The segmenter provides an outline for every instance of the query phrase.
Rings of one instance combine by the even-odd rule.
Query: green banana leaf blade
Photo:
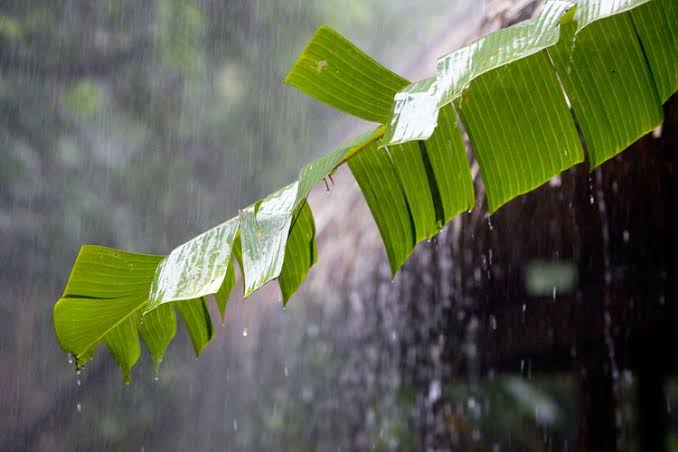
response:
[[[150,282],[163,256],[149,255],[128,252],[103,246],[89,245],[82,245],[72,269],[62,297],[109,298],[117,298],[135,294],[147,293]]]
[[[642,5],[630,12],[637,32],[641,40],[642,46],[649,63],[661,102],[666,102],[678,89],[678,3],[674,0],[656,0]]]
[[[575,35],[577,23],[573,22],[563,27],[563,35],[561,41],[549,51],[571,104],[586,144],[591,167],[595,168],[620,152],[642,136],[657,127],[664,118],[652,76],[640,46],[630,15],[625,13],[594,22]]]
[[[275,192],[256,205],[246,208],[240,216],[241,220],[242,267],[245,277],[244,297],[248,296],[257,289],[280,275],[283,265],[286,243],[293,217],[295,202],[299,183],[295,182]]]
[[[284,264],[279,277],[279,284],[282,295],[283,306],[285,306],[292,296],[300,286],[307,273],[317,260],[317,248],[315,238],[315,225],[313,216],[310,208],[307,203],[303,203],[301,209],[292,226],[289,235],[286,246],[284,258]]]
[[[416,243],[414,225],[406,197],[403,192],[396,172],[387,153],[373,144],[360,153],[355,155],[348,163],[350,169],[360,188],[380,232],[386,251],[393,276],[412,252]]]
[[[470,211],[475,203],[475,196],[473,182],[467,158],[466,151],[457,117],[451,104],[440,109],[437,127],[429,139],[420,143],[426,150],[442,207],[442,225],[446,224],[455,216],[461,212]]]
[[[577,24],[577,33],[593,23],[600,20],[635,9],[644,4],[651,2],[653,0],[578,0],[577,5],[577,9],[575,15],[575,20]]]
[[[394,95],[410,82],[385,68],[333,29],[323,26],[318,29],[307,46],[286,77],[285,82],[316,99],[342,111],[366,120],[383,123],[389,120]]]
[[[380,127],[362,133],[337,147],[316,160],[304,165],[300,171],[298,179],[298,190],[294,206],[296,210],[306,198],[313,187],[332,174],[336,168],[346,161],[353,155],[380,138],[383,134],[384,127]]]
[[[139,331],[153,360],[157,371],[162,361],[165,353],[169,345],[175,336],[176,332],[177,324],[174,305],[166,303],[144,314],[139,327]]]
[[[584,157],[582,146],[572,117],[560,88],[558,80],[546,54],[542,52],[477,78],[457,103],[461,118],[467,130],[473,151],[477,158],[487,193],[488,211],[493,212],[510,200],[537,187],[562,171],[582,161]]]
[[[105,342],[127,381],[140,355],[140,333],[157,368],[176,333],[178,309],[197,356],[207,347],[214,334],[206,297],[213,294],[223,320],[229,294],[235,285],[234,255],[240,266],[245,297],[277,277],[285,305],[317,259],[314,218],[306,199],[312,187],[331,175],[342,164],[347,162],[362,192],[381,235],[394,277],[418,242],[433,235],[457,214],[473,208],[474,190],[457,113],[467,131],[485,185],[490,213],[584,159],[583,146],[574,123],[578,124],[592,169],[597,167],[662,122],[661,105],[678,90],[678,3],[674,0],[580,0],[576,2],[550,0],[536,17],[490,34],[439,59],[436,76],[412,84],[379,64],[334,30],[321,26],[288,74],[286,82],[325,103],[360,118],[385,124],[359,135],[300,169],[298,180],[241,211],[239,215],[174,249],[167,257],[139,254],[98,246],[82,246],[63,293],[52,310],[55,331],[62,348],[75,356],[78,368],[91,359],[100,344]]]
[[[213,337],[213,329],[205,298],[201,298],[190,300],[182,300],[174,303],[183,321],[190,339],[192,343],[196,357],[198,357],[210,342]]]
[[[76,365],[79,369],[92,357],[98,345],[104,340],[109,341],[109,346],[128,381],[129,371],[136,360],[134,349],[128,353],[120,352],[120,348],[129,343],[123,339],[119,341],[119,330],[128,331],[130,324],[138,321],[147,301],[147,296],[143,294],[110,299],[72,298],[61,298],[55,305],[53,313],[53,319],[58,340],[63,349],[74,355],[76,359]]]
[[[232,244],[239,225],[239,218],[234,218],[206,232],[173,250],[167,258],[163,260],[159,266],[150,291],[148,310],[154,309],[161,303],[198,298],[217,293],[222,285],[231,259]]]
[[[236,280],[234,266],[232,261],[228,263],[228,268],[222,284],[218,292],[214,296],[219,311],[223,323],[228,299],[230,295],[236,284]]]
[[[504,29],[498,30],[487,35],[470,44],[438,59],[436,80],[417,82],[396,95],[393,112],[384,144],[400,143],[412,140],[424,140],[430,137],[435,129],[439,109],[457,100],[476,78],[486,73],[506,66],[540,52],[556,44],[560,35],[560,23],[568,18],[574,9],[574,3],[566,1],[554,0],[545,3],[541,13],[537,16]]]

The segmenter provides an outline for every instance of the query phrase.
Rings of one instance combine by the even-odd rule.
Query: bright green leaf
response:
[[[126,322],[132,319],[137,321],[147,302],[146,294],[104,300],[88,298],[61,298],[55,305],[53,313],[53,319],[58,340],[63,349],[73,354],[79,368],[89,358],[93,355],[98,344],[119,327],[126,330],[129,326]],[[124,358],[122,364],[130,362],[130,358]],[[123,372],[127,371],[123,367]]]
[[[432,193],[437,193],[437,187],[432,187],[435,183],[429,170],[430,164],[425,146],[420,146],[418,142],[412,142],[399,145],[392,145],[380,152],[386,152],[390,155],[392,163],[408,203],[414,225],[416,242],[432,237],[442,225],[442,219],[437,216],[437,209],[442,213],[442,206],[435,206],[440,202],[438,196],[434,197]]]
[[[560,22],[575,5],[571,2],[555,0],[545,3],[539,15],[504,29],[490,33],[474,42],[439,59],[437,66],[437,88],[440,93],[439,105],[443,106],[456,100],[475,78],[501,67],[506,66],[540,52],[556,44],[560,36]]]
[[[593,23],[575,35],[577,23],[573,22],[563,27],[561,41],[549,50],[561,81],[570,100],[588,151],[591,167],[595,168],[624,149],[660,124],[663,117],[660,103],[652,77],[639,43],[630,15],[626,12]]]
[[[633,10],[631,14],[636,30],[639,36],[646,56],[650,65],[661,102],[666,102],[678,89],[678,2],[674,0],[656,0],[647,3]]]
[[[307,94],[335,108],[363,119],[381,123],[389,121],[394,95],[410,82],[382,66],[341,35],[327,26],[319,28],[286,77],[285,82]]]
[[[248,296],[255,290],[279,276],[283,265],[286,243],[293,216],[294,203],[296,199],[298,183],[295,182],[275,192],[256,205],[244,209],[240,215],[241,227],[242,263],[245,282],[244,297]]]
[[[473,183],[466,154],[466,150],[454,109],[449,105],[440,109],[437,126],[431,137],[423,143],[426,149],[442,206],[442,223],[446,224],[458,213],[468,211],[473,207],[475,200]]]
[[[133,311],[131,315],[105,336],[105,340],[112,355],[122,372],[126,384],[130,382],[130,373],[132,368],[139,358],[141,353],[138,335],[138,327],[141,316],[141,309]]]
[[[383,150],[377,149],[377,144],[372,144],[360,153],[356,154],[348,163],[379,229],[387,254],[393,276],[413,251],[416,242],[414,226],[407,201],[401,187],[395,170],[387,153]]]
[[[312,265],[316,262],[317,256],[317,252],[315,238],[315,225],[311,209],[305,201],[290,230],[285,251],[284,262],[282,270],[279,277],[279,283],[283,300],[285,306],[291,297],[301,284]]]
[[[228,263],[228,269],[222,284],[218,292],[214,294],[215,300],[219,310],[221,316],[222,322],[225,315],[226,307],[230,294],[235,286],[236,283],[234,267],[232,260]]]
[[[139,326],[139,330],[143,338],[149,352],[153,359],[156,369],[160,366],[165,352],[169,344],[173,339],[176,333],[176,318],[174,305],[165,303],[144,314]]]
[[[191,340],[196,355],[198,357],[213,337],[213,328],[207,306],[204,298],[197,298],[199,299],[177,301],[174,303],[186,327],[187,332]]]
[[[414,140],[425,140],[431,136],[436,126],[439,109],[459,98],[475,78],[487,73],[538,53],[557,43],[560,35],[560,24],[574,7],[573,3],[567,1],[553,0],[545,3],[541,13],[537,16],[504,29],[490,33],[470,44],[438,59],[436,79],[423,80],[409,86],[395,97],[394,108],[385,137],[384,144],[399,143]]]
[[[603,19],[629,11],[651,1],[652,0],[578,0],[575,15],[575,20],[577,24],[577,33],[597,21]]]
[[[228,296],[235,283],[233,254],[241,267],[245,296],[278,276],[284,302],[294,293],[317,257],[313,216],[305,200],[312,187],[347,161],[381,232],[393,275],[412,252],[417,241],[429,236],[458,213],[471,208],[474,202],[473,185],[453,102],[462,118],[481,169],[491,210],[582,160],[582,148],[557,75],[565,88],[594,168],[655,127],[662,120],[661,103],[676,91],[678,83],[678,7],[674,0],[581,0],[575,13],[573,2],[547,0],[539,16],[491,34],[438,60],[437,76],[412,84],[380,65],[336,32],[321,26],[290,72],[286,81],[329,105],[368,120],[390,124],[358,136],[301,169],[298,181],[254,204],[235,218],[175,249],[167,258],[86,245],[81,249],[62,297],[54,306],[54,324],[61,347],[76,356],[78,367],[93,357],[98,344],[105,341],[127,379],[140,354],[139,331],[157,367],[176,330],[175,302],[198,356],[214,335],[205,297],[213,293],[223,318]],[[200,18],[187,8],[182,18],[199,24]]]
[[[80,367],[94,355],[96,348],[102,341],[106,342],[128,382],[130,370],[140,355],[137,328],[142,311],[147,302],[148,290],[156,268],[162,257],[132,253],[100,246],[85,245],[81,248],[73,268],[62,299],[57,302],[54,309],[54,321],[56,334],[62,347],[76,357],[76,365]]]
[[[232,244],[239,225],[239,218],[233,218],[174,249],[160,265],[150,291],[148,310],[154,309],[161,303],[173,301],[191,299],[217,293],[222,285],[231,257]]]
[[[546,54],[542,52],[477,78],[457,103],[460,115],[468,133],[472,148],[480,167],[487,194],[489,211],[493,212],[510,200],[539,186],[560,172],[583,160],[583,151],[574,122],[563,95],[556,75]]]
[[[63,297],[116,298],[134,294],[147,293],[149,282],[163,256],[158,256],[133,253],[107,247],[91,245],[85,245],[81,248],[68,280]]]
[[[343,143],[338,147],[318,159],[303,166],[299,173],[298,186],[298,190],[295,202],[295,210],[305,200],[313,186],[332,174],[337,167],[346,161],[354,154],[379,138],[383,132],[383,126],[363,133]]]
[[[385,146],[391,143],[405,143],[416,140],[427,140],[419,142],[427,159],[425,163],[429,164],[434,177],[428,176],[431,187],[431,194],[435,196],[434,203],[439,197],[443,215],[438,219],[444,225],[460,212],[470,210],[474,203],[473,185],[466,155],[466,151],[454,109],[449,105],[438,109],[438,101],[435,96],[436,80],[431,77],[411,85],[404,91],[396,94],[393,121],[386,131],[381,146]],[[418,240],[422,238],[418,235]]]

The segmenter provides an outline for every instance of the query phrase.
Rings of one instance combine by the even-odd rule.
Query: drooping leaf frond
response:
[[[314,218],[306,199],[311,189],[345,163],[349,165],[380,232],[394,276],[420,241],[435,235],[453,217],[474,207],[475,195],[461,129],[465,130],[487,192],[487,208],[492,213],[510,200],[537,187],[564,170],[586,159],[592,169],[604,163],[662,122],[662,104],[678,90],[678,4],[673,0],[551,0],[531,19],[487,35],[440,58],[434,76],[413,83],[387,69],[328,26],[319,28],[286,77],[286,82],[318,100],[347,113],[380,124],[301,168],[298,180],[240,211],[235,217],[174,249],[167,257],[138,254],[90,245],[82,246],[63,294],[54,307],[54,326],[61,346],[76,357],[78,367],[92,358],[98,345],[105,342],[127,379],[140,355],[140,335],[157,366],[177,331],[176,308],[198,356],[214,335],[206,298],[213,295],[223,318],[228,298],[235,285],[235,262],[239,263],[245,297],[276,278],[286,304],[317,259]]]

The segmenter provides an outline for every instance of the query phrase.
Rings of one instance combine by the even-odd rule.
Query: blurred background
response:
[[[389,67],[410,78],[433,72],[433,58],[423,67],[415,63],[455,27],[473,28],[485,6],[474,0],[395,0],[254,1],[242,0],[7,0],[0,2],[0,290],[0,450],[259,451],[416,450],[419,444],[413,383],[403,376],[398,357],[407,346],[400,338],[402,324],[379,317],[385,310],[371,309],[371,298],[316,285],[298,295],[284,311],[274,290],[246,303],[231,301],[223,325],[215,313],[216,338],[197,361],[181,328],[157,374],[148,356],[142,356],[127,387],[104,346],[87,368],[77,374],[68,355],[59,348],[52,326],[52,305],[61,293],[80,244],[95,243],[140,252],[166,254],[177,245],[234,215],[242,207],[292,180],[302,164],[330,149],[362,124],[327,108],[282,83],[284,76],[318,25],[329,24]],[[432,383],[424,389],[432,401],[445,397],[458,414],[449,418],[461,450],[572,451],[575,422],[572,378],[564,373],[532,378],[528,362],[512,373],[480,378],[471,374],[448,383]],[[632,423],[633,376],[621,373],[623,423]],[[678,405],[678,385],[674,380],[667,388],[666,408],[675,426],[678,421],[671,408]],[[669,440],[678,451],[678,431]],[[630,451],[634,442],[632,429],[627,438]]]

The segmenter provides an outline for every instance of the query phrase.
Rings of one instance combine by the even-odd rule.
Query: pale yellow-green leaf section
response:
[[[243,210],[240,216],[241,228],[242,261],[245,278],[244,297],[248,296],[255,290],[279,276],[283,265],[286,243],[293,216],[298,187],[298,183],[294,182],[270,195],[262,201]]]
[[[204,233],[175,249],[161,262],[151,288],[148,310],[155,308],[161,303],[198,298],[218,292],[223,282],[231,258],[232,244],[239,225],[239,218],[234,218]]]

